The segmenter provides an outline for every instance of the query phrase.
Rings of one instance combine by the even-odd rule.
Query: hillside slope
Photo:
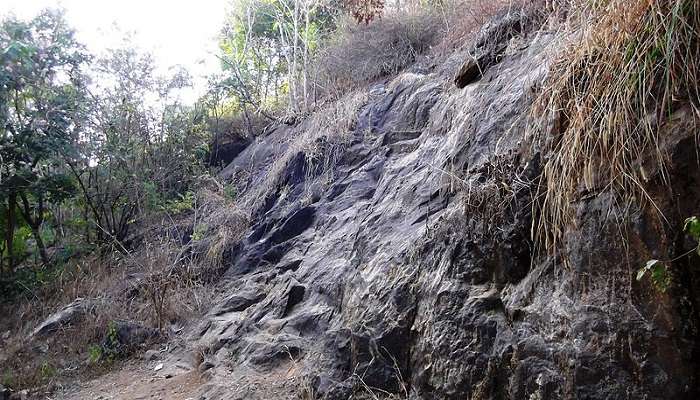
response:
[[[486,68],[475,72],[466,61],[459,89],[452,76],[470,56],[463,52],[436,66],[426,59],[397,77],[340,100],[344,103],[292,125],[280,125],[238,154],[221,176],[237,183],[242,199],[256,206],[252,225],[241,243],[225,252],[226,270],[214,308],[191,332],[187,348],[202,352],[208,383],[201,388],[204,398],[270,399],[291,397],[338,399],[393,396],[421,399],[698,398],[697,292],[697,257],[693,257],[671,291],[660,292],[646,282],[633,280],[638,267],[671,244],[681,253],[683,238],[667,226],[677,227],[700,206],[698,161],[690,107],[679,107],[664,127],[663,149],[670,155],[667,186],[657,170],[646,187],[669,222],[663,225],[655,212],[622,204],[608,189],[584,194],[573,204],[579,224],[565,231],[565,246],[555,254],[536,248],[530,236],[543,155],[529,127],[533,102],[564,37],[539,27],[539,22],[517,13],[500,16],[483,29],[475,43],[493,56]],[[319,121],[323,117],[335,117],[340,109],[349,111],[348,121]]]
[[[698,255],[686,255],[694,246],[682,232],[683,220],[700,210],[700,165],[694,103],[679,101],[658,128],[657,151],[665,156],[664,168],[654,167],[653,154],[640,154],[635,163],[645,169],[644,190],[650,201],[629,201],[607,185],[592,190],[581,185],[571,206],[575,223],[562,227],[557,248],[538,240],[543,197],[543,165],[552,159],[551,142],[560,136],[568,123],[555,113],[551,118],[532,112],[558,56],[570,43],[567,34],[547,28],[545,19],[514,11],[497,16],[482,29],[468,50],[457,52],[444,62],[426,57],[397,76],[346,95],[308,117],[274,127],[225,156],[233,160],[219,177],[234,184],[241,208],[253,210],[250,226],[235,218],[220,223],[233,231],[245,229],[241,240],[224,249],[223,275],[212,295],[214,305],[203,320],[186,329],[185,340],[169,348],[161,373],[177,375],[173,381],[204,399],[344,399],[373,398],[452,399],[694,399],[699,397],[698,296]],[[649,259],[675,259],[667,288],[661,290],[646,279],[635,280],[638,269]],[[74,398],[90,398],[101,386],[75,394]],[[193,373],[204,379],[192,384]]]

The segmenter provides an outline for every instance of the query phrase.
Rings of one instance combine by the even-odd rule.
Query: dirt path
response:
[[[95,379],[81,384],[79,388],[75,388],[58,397],[73,400],[106,400],[110,399],[129,400],[155,399],[174,400],[180,400],[197,399],[196,391],[204,382],[197,371],[183,371],[179,374],[165,373],[161,370],[156,373],[150,365],[141,363],[125,365],[124,367]]]

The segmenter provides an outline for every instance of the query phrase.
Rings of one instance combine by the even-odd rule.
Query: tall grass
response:
[[[584,195],[609,190],[642,206],[654,204],[645,189],[645,183],[654,175],[667,182],[667,154],[663,147],[663,125],[679,107],[690,105],[698,117],[698,79],[700,75],[700,2],[696,0],[594,0],[572,5],[570,31],[571,43],[552,68],[534,108],[534,115],[545,116],[539,127],[546,126],[546,119],[558,121],[554,134],[545,133],[539,137],[545,141],[546,159],[543,174],[541,217],[535,228],[548,250],[560,246],[566,228],[575,224],[574,203]]]

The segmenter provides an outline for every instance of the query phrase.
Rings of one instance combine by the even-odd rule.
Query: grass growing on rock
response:
[[[681,106],[691,105],[696,119],[700,116],[697,83],[700,76],[700,2],[693,0],[613,0],[575,3],[571,9],[569,33],[571,43],[553,66],[534,109],[534,114],[544,116],[539,128],[556,121],[551,135],[545,130],[538,138],[544,141],[546,154],[541,191],[541,219],[535,229],[542,245],[551,250],[561,247],[565,229],[575,224],[574,203],[583,196],[609,190],[619,195],[620,200],[655,206],[645,190],[645,183],[654,176],[660,176],[665,182],[668,155],[664,149],[663,126]]]
[[[415,61],[417,56],[425,51],[439,39],[444,29],[440,16],[435,10],[422,8],[412,11],[392,12],[368,24],[357,24],[353,21],[344,20],[335,36],[320,52],[317,71],[318,81],[323,86],[322,91],[336,98],[348,89],[367,83],[382,77],[394,75]]]
[[[284,153],[271,164],[263,180],[254,188],[248,191],[240,200],[241,207],[251,213],[255,212],[266,198],[278,190],[284,191],[280,186],[284,184],[283,180],[284,174],[293,158],[300,154],[304,155],[306,166],[305,171],[307,182],[314,176],[332,173],[332,168],[352,139],[359,109],[366,104],[367,96],[364,91],[353,91],[336,100],[326,104],[300,125],[294,128],[293,137]]]

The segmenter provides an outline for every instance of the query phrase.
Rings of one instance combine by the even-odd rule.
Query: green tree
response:
[[[187,191],[189,183],[200,173],[199,166],[206,154],[206,134],[203,129],[203,110],[182,105],[172,93],[191,85],[187,71],[178,70],[166,78],[156,76],[150,55],[141,53],[128,44],[123,48],[112,50],[105,58],[98,60],[92,73],[95,82],[88,106],[88,115],[75,158],[68,161],[71,172],[80,189],[82,197],[95,229],[95,237],[99,243],[119,243],[117,248],[122,250],[131,225],[158,208],[163,203]]]
[[[83,48],[75,39],[73,31],[67,26],[61,12],[55,11],[45,11],[30,21],[25,22],[12,18],[2,21],[0,28],[0,120],[0,192],[6,215],[4,219],[5,250],[8,254],[8,268],[12,269],[15,262],[13,251],[13,234],[21,216],[31,229],[41,259],[46,264],[49,260],[40,232],[41,226],[45,220],[48,204],[60,202],[74,194],[73,184],[62,167],[61,155],[71,152],[80,125],[80,106],[84,96],[84,76],[81,69],[89,59]]]
[[[313,84],[313,59],[314,53],[322,39],[335,28],[335,19],[340,9],[336,2],[324,0],[240,0],[234,3],[220,37],[220,56],[227,78],[221,83],[229,89],[229,96],[237,102],[244,117],[248,120],[250,112],[265,113],[266,109],[278,107],[286,97],[288,112],[307,111],[316,98],[316,88]]]

